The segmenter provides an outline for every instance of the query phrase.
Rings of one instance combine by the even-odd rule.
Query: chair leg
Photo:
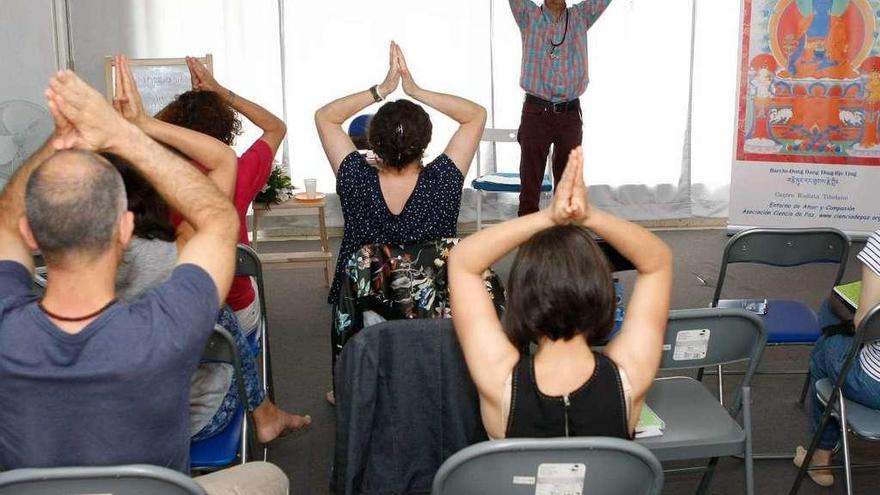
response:
[[[803,406],[805,402],[806,396],[810,387],[810,380],[811,376],[808,372],[804,381],[798,404]]]
[[[747,495],[754,495],[754,464],[752,436],[751,398],[750,391],[750,387],[742,387],[742,397],[743,425],[745,432],[744,467],[745,473],[746,491]]]
[[[704,368],[699,368],[697,372],[696,380],[702,382],[704,375]]]
[[[817,449],[821,434],[831,415],[832,409],[831,407],[825,407],[825,410],[818,426],[815,431],[809,447],[793,484],[789,492],[789,495],[795,495],[797,494],[806,474],[813,456]]]
[[[841,392],[838,396],[838,405],[840,412],[840,418],[841,440],[844,457],[844,466],[845,474],[846,492],[848,495],[852,495],[852,478],[851,461],[848,438],[847,431],[846,409],[845,400]]]
[[[250,434],[248,422],[246,413],[242,419],[243,423],[241,437],[241,442],[240,447],[241,453],[240,464],[245,464],[248,460],[248,438]]]
[[[715,457],[710,459],[705,472],[702,477],[696,493],[699,495],[702,495],[706,493],[711,482],[716,467],[719,460],[719,458]]]
[[[722,365],[717,365],[717,378],[718,396],[719,402],[722,406],[724,405],[723,376],[723,369]]]
[[[476,230],[480,231],[482,227],[482,191],[478,190],[476,192],[477,196],[476,203]]]
[[[262,338],[261,342],[262,362],[262,372],[264,379],[264,387],[267,397],[273,402],[275,402],[274,387],[274,382],[271,364],[271,355],[269,346],[268,326],[264,319],[262,323]]]

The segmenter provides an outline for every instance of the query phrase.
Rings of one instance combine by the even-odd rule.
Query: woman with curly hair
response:
[[[348,258],[363,245],[381,243],[405,243],[444,238],[455,237],[464,179],[481,138],[487,113],[480,105],[459,97],[429,91],[418,86],[409,71],[399,46],[391,42],[389,70],[383,82],[369,89],[339,99],[327,104],[316,112],[315,121],[322,145],[337,179],[337,190],[342,206],[345,223],[342,244],[338,255],[336,272],[328,301],[335,305],[338,299],[342,275]],[[378,158],[378,166],[373,168],[357,150],[349,135],[342,128],[342,124],[368,106],[383,100],[396,90],[401,81],[405,93],[417,101],[435,109],[458,122],[459,126],[443,153],[428,164],[423,163],[424,152],[431,140],[432,126],[429,116],[422,107],[408,100],[391,101],[383,105],[369,122],[368,141]]]
[[[266,126],[263,136],[239,159],[229,146],[240,128],[240,122],[234,111],[215,91],[195,90],[182,94],[158,115],[174,122],[168,122],[146,115],[129,67],[124,57],[117,57],[116,96],[113,104],[119,112],[154,138],[193,160],[235,204],[240,216],[240,242],[247,242],[247,231],[244,219],[249,205],[268,177],[273,157],[284,135],[284,126],[273,128],[268,112],[245,100],[241,104],[254,121]],[[176,233],[168,215],[168,207],[151,188],[115,160],[125,180],[131,210],[136,214],[135,237],[126,251],[117,282],[122,297],[133,298],[162,282],[168,276],[175,263],[177,246],[188,241],[187,224],[178,224]],[[265,443],[310,424],[312,418],[289,413],[279,408],[266,397],[252,364],[254,352],[245,337],[255,330],[260,320],[259,305],[250,278],[237,276],[218,320],[235,338],[244,362],[249,404],[253,411],[258,442]],[[230,374],[205,365],[196,376],[192,389],[194,439],[203,439],[214,435],[226,426],[239,405]],[[209,76],[199,75],[195,59],[188,59],[194,83],[204,84]]]

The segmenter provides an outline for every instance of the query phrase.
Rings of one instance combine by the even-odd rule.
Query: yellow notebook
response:
[[[642,407],[639,420],[636,427],[635,434],[635,438],[648,438],[662,435],[665,428],[665,423],[646,403]]]
[[[857,309],[862,286],[862,282],[860,281],[850,283],[833,287],[834,292],[844,300],[848,305],[854,309]]]

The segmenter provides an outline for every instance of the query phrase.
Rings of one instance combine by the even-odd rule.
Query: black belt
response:
[[[554,113],[561,113],[571,111],[575,111],[580,109],[580,104],[579,99],[576,99],[565,102],[555,103],[530,94],[526,94],[525,103],[540,106],[546,110],[544,111],[550,111]]]

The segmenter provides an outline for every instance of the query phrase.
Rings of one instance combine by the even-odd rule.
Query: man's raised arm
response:
[[[573,8],[576,12],[580,14],[585,21],[588,29],[594,24],[609,5],[612,0],[582,0],[581,2],[574,5]]]
[[[70,122],[73,130],[56,140],[56,149],[73,147],[112,152],[128,160],[160,194],[195,230],[195,234],[178,255],[178,264],[190,263],[201,267],[211,276],[217,288],[219,301],[225,300],[235,269],[235,249],[238,233],[238,218],[233,205],[212,182],[185,161],[155,142],[113,110],[101,95],[68,70],[58,74],[50,84],[49,98],[60,117]]]
[[[25,193],[26,185],[31,174],[37,167],[54,153],[52,142],[54,138],[50,137],[48,141],[21,166],[18,171],[14,174],[0,194],[0,261],[8,260],[17,262],[25,266],[32,273],[34,268],[32,255],[19,231],[19,220],[25,216]]]
[[[509,0],[510,7],[515,20],[520,28],[523,29],[528,26],[528,16],[530,10],[534,10],[538,8],[531,0]]]

